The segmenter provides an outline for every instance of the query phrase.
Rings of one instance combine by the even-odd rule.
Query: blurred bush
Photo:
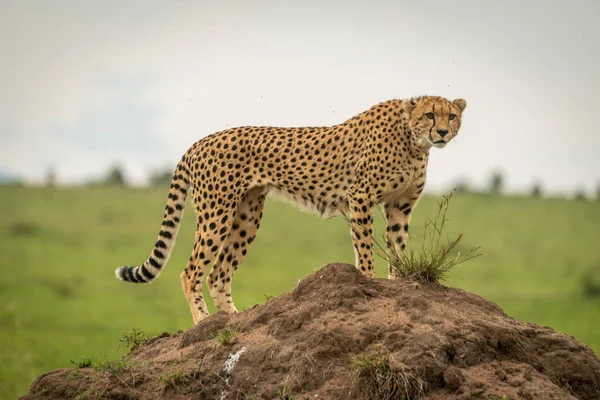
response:
[[[535,198],[543,196],[542,195],[542,190],[541,183],[539,182],[535,182],[532,187],[530,192],[530,196]]]
[[[503,191],[505,180],[503,174],[499,171],[497,171],[493,173],[490,179],[490,183],[489,192],[495,194],[499,194]]]
[[[583,292],[586,297],[600,297],[600,261],[599,261],[589,266],[583,273],[581,280],[582,284]]]
[[[150,186],[155,187],[160,187],[169,186],[173,177],[173,169],[169,168],[164,168],[166,169],[159,170],[151,173],[149,178],[149,182]]]
[[[126,184],[123,169],[119,166],[112,166],[108,173],[104,179],[103,183],[106,185],[121,186],[125,186]]]

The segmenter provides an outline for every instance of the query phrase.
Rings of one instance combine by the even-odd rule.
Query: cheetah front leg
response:
[[[351,232],[355,254],[355,267],[360,270],[363,275],[372,278],[374,277],[374,266],[372,248],[373,237],[372,233],[373,219],[373,210],[374,204],[368,195],[362,191],[349,191],[348,196],[348,203],[350,214],[350,218]]]
[[[388,257],[392,260],[401,257],[405,250],[408,238],[408,234],[412,211],[418,202],[420,196],[416,196],[409,198],[399,198],[385,204],[384,209],[387,223],[386,232],[386,242],[389,254]],[[391,262],[388,262],[388,279],[396,279],[395,268]]]

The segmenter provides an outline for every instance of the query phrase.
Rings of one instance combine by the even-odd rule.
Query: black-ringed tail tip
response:
[[[137,283],[146,283],[151,281],[159,275],[160,270],[155,275],[144,265],[137,267],[128,267],[124,266],[120,267],[115,270],[115,274],[118,279],[122,281]]]
[[[150,254],[142,264],[137,266],[121,266],[115,270],[115,274],[118,279],[123,281],[137,283],[147,283],[159,276],[162,269],[167,263],[171,252],[174,245],[181,221],[188,191],[190,185],[189,176],[189,171],[187,168],[188,160],[187,152],[182,158],[176,169],[171,183],[160,229],[158,237]]]

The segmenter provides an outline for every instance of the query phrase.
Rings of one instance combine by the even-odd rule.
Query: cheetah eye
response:
[[[457,117],[456,116],[455,114],[449,114],[449,120],[453,120]]]
[[[425,114],[425,115],[428,119],[432,119],[434,118],[434,114],[430,112],[428,113]]]

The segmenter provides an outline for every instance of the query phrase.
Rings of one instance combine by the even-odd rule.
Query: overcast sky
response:
[[[0,171],[10,172],[33,182],[40,182],[49,166],[55,169],[61,183],[77,183],[103,174],[111,164],[121,163],[132,181],[142,184],[151,169],[174,166],[185,150],[198,139],[218,130],[241,125],[319,126],[339,123],[383,100],[426,94],[465,98],[468,104],[459,136],[446,149],[432,149],[427,190],[445,189],[461,179],[484,186],[495,168],[504,171],[510,191],[528,190],[537,179],[548,192],[569,192],[582,187],[592,192],[600,182],[600,133],[597,107],[600,84],[600,1],[399,1],[108,1],[0,1]]]

